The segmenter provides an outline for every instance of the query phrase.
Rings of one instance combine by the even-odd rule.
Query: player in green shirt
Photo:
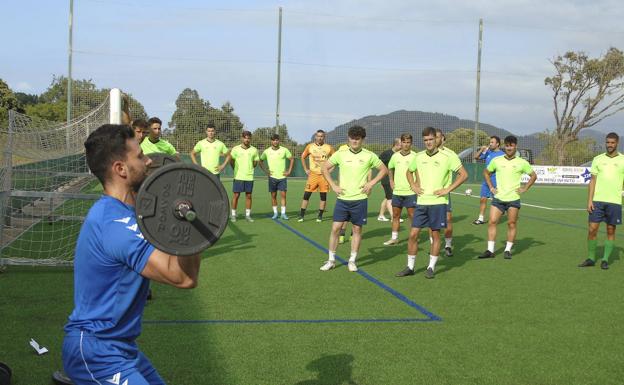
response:
[[[254,169],[257,165],[259,161],[258,150],[250,144],[252,135],[250,131],[243,131],[241,144],[232,148],[226,158],[225,162],[230,164],[234,170],[233,191],[231,220],[236,222],[236,212],[239,196],[241,192],[245,192],[246,202],[245,219],[249,222],[255,222],[251,217],[252,199]]]
[[[329,257],[327,262],[319,270],[326,271],[335,268],[335,255],[339,234],[344,222],[350,221],[352,225],[351,252],[348,264],[349,271],[354,272],[358,270],[356,263],[357,254],[359,250],[362,234],[362,226],[366,223],[368,211],[367,209],[368,197],[373,186],[381,180],[387,173],[387,168],[379,158],[371,151],[362,148],[362,144],[366,135],[366,131],[363,127],[355,125],[349,128],[348,133],[349,148],[336,152],[322,165],[321,170],[323,175],[329,183],[332,189],[338,196],[334,210],[332,227],[329,239],[328,253]],[[339,184],[331,177],[331,170],[338,165],[339,170]],[[368,181],[369,170],[376,167],[379,171],[375,177]]]
[[[391,201],[392,209],[391,239],[383,243],[387,246],[399,244],[398,235],[402,208],[406,208],[410,222],[411,223],[416,205],[416,194],[412,191],[406,175],[409,165],[417,153],[411,150],[413,138],[410,133],[405,133],[400,136],[400,150],[393,154],[388,163],[390,189],[392,193]]]
[[[173,145],[164,139],[161,138],[162,121],[158,117],[153,117],[148,120],[149,129],[149,133],[146,139],[141,142],[141,147],[144,154],[157,153],[163,153],[175,156],[179,162],[180,160],[179,155]]]
[[[619,135],[611,131],[606,137],[606,152],[595,157],[592,162],[591,171],[591,179],[589,185],[587,210],[589,214],[588,247],[588,258],[578,266],[581,267],[595,266],[598,229],[601,222],[605,222],[607,230],[607,239],[604,246],[604,252],[601,264],[601,269],[608,269],[608,260],[614,247],[616,226],[622,223],[622,187],[624,183],[624,155],[618,152]]]
[[[206,129],[206,138],[197,142],[191,152],[191,159],[194,164],[198,164],[196,157],[196,154],[201,154],[201,166],[205,168],[209,171],[218,176],[221,171],[226,167],[227,163],[225,160],[221,165],[219,162],[220,157],[227,155],[228,150],[224,143],[217,139],[216,138],[216,130],[213,124],[209,124]]]
[[[260,157],[260,166],[268,176],[269,191],[271,194],[273,213],[272,219],[278,219],[277,202],[277,191],[281,192],[281,219],[285,220],[289,219],[286,213],[286,204],[287,178],[292,171],[294,164],[294,159],[291,153],[287,148],[280,146],[280,138],[278,134],[271,135],[271,147],[265,150]],[[289,166],[288,171],[285,171],[285,160],[289,159]],[[264,161],[268,162],[268,168],[265,168]]]
[[[434,278],[434,272],[440,249],[440,229],[446,226],[446,216],[448,200],[448,194],[459,186],[467,179],[468,175],[458,157],[452,157],[449,153],[440,151],[436,144],[436,129],[432,127],[427,127],[422,131],[423,141],[427,150],[418,153],[412,160],[406,172],[406,176],[411,188],[418,196],[408,243],[407,267],[395,275],[399,277],[414,275],[415,262],[418,246],[418,237],[422,228],[430,228],[432,239],[430,253],[429,264],[425,272],[425,278]],[[453,172],[457,172],[458,176],[452,184],[446,185]],[[417,180],[413,177],[416,171]]]
[[[451,197],[450,192],[448,196],[447,213],[447,219],[446,226],[444,234],[445,241],[445,245],[444,250],[447,257],[453,257],[452,247],[453,225],[452,206],[451,202]],[[455,157],[459,159],[458,155],[454,151],[444,145],[446,139],[445,135],[441,129],[436,128],[436,144],[441,152],[446,152],[450,156]],[[452,174],[450,174],[445,187],[451,186],[452,182]],[[431,233],[430,236],[431,239]]]
[[[496,231],[496,227],[502,215],[507,211],[508,215],[507,221],[508,225],[506,246],[504,250],[504,259],[512,259],[511,249],[516,236],[518,215],[521,206],[520,195],[527,191],[537,179],[537,175],[527,161],[517,156],[517,137],[510,135],[504,139],[504,146],[505,155],[494,158],[484,171],[484,178],[491,192],[494,196],[491,206],[488,227],[488,235],[487,250],[479,258],[494,258]],[[530,175],[529,181],[521,187],[521,178],[523,174]],[[491,176],[496,172],[496,187],[494,187]]]

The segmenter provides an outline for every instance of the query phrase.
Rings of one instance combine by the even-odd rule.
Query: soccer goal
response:
[[[97,107],[68,123],[59,123],[25,115],[14,111],[9,111],[9,127],[0,127],[0,145],[3,149],[0,176],[0,265],[29,265],[62,266],[72,265],[76,239],[87,211],[101,194],[101,185],[89,171],[84,154],[84,143],[88,135],[103,123],[121,123],[121,92],[114,88]]]

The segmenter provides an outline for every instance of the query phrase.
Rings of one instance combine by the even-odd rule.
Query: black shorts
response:
[[[383,183],[381,184],[384,190],[385,198],[385,199],[390,200],[392,200],[393,192],[392,188],[391,188],[390,184],[387,184]]]
[[[515,208],[520,209],[521,207],[521,203],[519,199],[514,201],[505,202],[500,200],[496,198],[495,197],[492,201],[491,205],[497,208],[504,213],[510,208]]]

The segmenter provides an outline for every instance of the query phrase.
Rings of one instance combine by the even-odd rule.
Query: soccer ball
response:
[[[466,189],[465,191],[465,195],[467,196],[471,196],[472,194],[472,189],[468,188],[470,189]]]

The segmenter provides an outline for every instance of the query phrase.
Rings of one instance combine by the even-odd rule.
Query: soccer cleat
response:
[[[289,220],[289,217],[285,214],[281,214],[280,218],[283,220]]]
[[[254,222],[254,219],[249,216],[245,216],[246,221],[252,223]]]
[[[402,277],[414,275],[414,270],[409,268],[410,267],[406,267],[406,268],[399,272],[394,275],[397,277]]]
[[[473,221],[472,224],[476,225],[480,225],[485,224],[485,221],[479,220],[481,219],[477,219]]]
[[[301,216],[296,220],[299,222],[303,222],[304,221],[304,217],[301,217]]]
[[[230,219],[232,222],[236,222],[236,215],[231,215]]]
[[[391,239],[389,240],[384,242],[383,244],[387,246],[396,245],[400,242],[399,241],[398,239]]]
[[[425,272],[425,278],[430,279],[434,278],[434,271],[430,266]]]
[[[357,272],[358,270],[358,268],[355,262],[356,261],[349,261],[348,264],[348,270],[351,272]]]
[[[386,222],[390,221],[389,219],[384,216],[380,216],[376,219],[379,221]]]
[[[274,220],[278,218],[278,214],[275,212],[271,218],[272,219]]]
[[[601,269],[605,270],[609,269],[609,266],[607,261],[605,260],[603,260],[600,265]]]
[[[317,217],[316,222],[318,223],[322,222],[322,217]]]
[[[504,251],[504,259],[512,259],[512,255],[511,251]]]
[[[344,244],[345,242],[345,237],[344,235],[340,235],[338,239],[338,243],[340,244]]]
[[[323,271],[328,271],[335,268],[335,262],[333,261],[328,260],[324,265],[320,267],[320,270]]]
[[[453,252],[451,247],[445,247],[445,253],[446,257],[451,257],[453,256]]]
[[[403,217],[402,219],[401,217],[399,220],[400,223],[403,223],[404,221]]]
[[[494,258],[494,253],[488,250],[487,249],[484,253],[477,257],[480,259],[493,258]]]
[[[591,267],[595,265],[595,262],[591,259],[588,258],[580,264],[579,263],[578,267]]]

